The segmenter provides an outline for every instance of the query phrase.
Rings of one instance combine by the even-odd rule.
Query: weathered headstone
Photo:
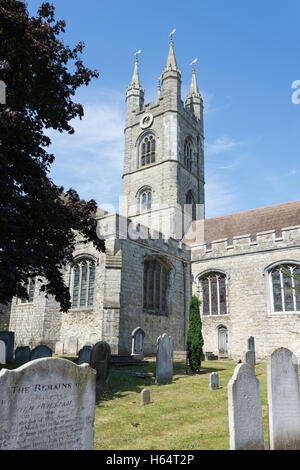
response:
[[[156,365],[156,383],[166,383],[172,380],[173,374],[173,339],[165,333],[157,338],[157,342]]]
[[[143,389],[141,393],[141,406],[146,405],[150,403],[150,391],[147,389]]]
[[[248,350],[256,351],[255,350],[255,343],[253,335],[252,337],[251,335],[248,339]]]
[[[215,390],[219,388],[219,375],[216,373],[211,373],[210,376],[210,388],[211,390]]]
[[[70,337],[67,342],[66,349],[65,353],[66,352],[71,355],[77,355],[78,351],[78,338],[76,337]]]
[[[260,392],[260,385],[258,380],[255,375],[254,368],[248,364],[243,363],[236,366],[232,378],[228,384],[228,413],[229,417],[230,447],[231,450],[264,450],[264,445],[262,414]]]
[[[285,348],[279,348],[272,353],[269,359],[267,371],[268,397],[270,450],[300,450],[300,402],[299,393],[298,364],[297,359],[291,351]]]
[[[63,355],[64,353],[64,343],[60,341],[58,342],[56,342],[55,347],[55,354],[58,355]]]
[[[4,341],[2,340],[0,340],[0,364],[6,364],[6,345]]]
[[[16,348],[15,353],[15,362],[18,363],[24,363],[29,361],[30,359],[30,347],[28,346],[20,346]]]
[[[86,363],[90,364],[92,346],[85,345],[79,352],[78,355],[77,364],[81,364]]]
[[[132,337],[132,351],[131,355],[135,357],[137,359],[143,359],[144,355],[144,340],[145,334],[144,330],[140,327],[138,327],[133,330],[131,335]]]
[[[43,358],[28,363],[14,370],[3,369],[0,373],[0,449],[7,450],[92,450],[94,438],[95,388],[95,372],[87,365],[78,366],[70,361],[59,358]]]
[[[245,353],[244,357],[244,361],[243,362],[248,364],[254,368],[255,368],[255,361],[256,363],[255,356],[255,351],[253,350],[249,350]]]
[[[37,347],[32,350],[31,349],[30,357],[30,361],[37,359],[49,357],[52,357],[52,351],[48,346],[44,345],[38,345]]]
[[[13,362],[14,348],[14,332],[6,331],[1,331],[0,334],[0,340],[4,341],[6,345],[6,363],[8,364]]]
[[[110,347],[108,343],[104,341],[100,341],[95,344],[92,349],[91,353],[90,364],[92,368],[96,370],[96,399],[100,399],[102,391],[107,391],[109,388],[109,369],[110,365],[111,351]]]

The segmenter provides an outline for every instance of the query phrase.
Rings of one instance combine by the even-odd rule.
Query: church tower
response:
[[[144,91],[140,82],[137,55],[132,80],[126,91],[126,115],[123,183],[123,215],[136,222],[180,240],[191,219],[204,218],[204,205],[203,100],[199,92],[194,67],[189,93],[184,104],[181,98],[181,73],[177,65],[172,36],[171,37],[167,61],[159,80],[156,101],[144,104]]]

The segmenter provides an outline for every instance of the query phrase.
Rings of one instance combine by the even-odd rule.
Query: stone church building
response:
[[[122,214],[111,214],[98,209],[98,235],[105,238],[107,253],[100,253],[78,235],[73,265],[64,271],[65,281],[70,288],[72,307],[67,313],[61,313],[56,302],[40,293],[38,283],[28,280],[29,301],[13,299],[9,316],[6,311],[10,330],[15,332],[16,345],[48,344],[54,351],[56,342],[64,342],[64,350],[67,354],[76,342],[77,350],[87,342],[108,341],[114,354],[131,354],[131,332],[138,326],[145,331],[144,350],[146,355],[155,353],[157,337],[165,332],[173,337],[175,351],[185,351],[189,304],[193,293],[201,299],[201,312],[205,350],[221,357],[241,358],[246,350],[248,337],[254,336],[257,359],[265,359],[277,346],[289,347],[300,359],[300,201],[212,218],[205,220],[204,179],[204,152],[203,99],[199,92],[194,68],[189,93],[184,103],[181,98],[181,73],[177,65],[172,38],[167,61],[160,77],[156,101],[145,104],[136,58],[132,80],[126,91],[126,110]]]

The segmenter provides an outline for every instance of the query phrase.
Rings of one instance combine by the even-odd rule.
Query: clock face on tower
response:
[[[153,115],[151,113],[147,113],[141,118],[140,123],[140,127],[143,129],[150,127],[153,121]]]

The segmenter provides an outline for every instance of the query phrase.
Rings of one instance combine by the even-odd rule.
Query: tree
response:
[[[81,200],[75,190],[56,186],[49,178],[48,173],[55,156],[46,151],[51,142],[44,130],[50,128],[71,134],[75,131],[70,124],[71,119],[83,116],[83,107],[72,99],[78,86],[87,85],[93,77],[98,77],[98,72],[90,70],[83,65],[81,58],[84,44],[80,42],[72,49],[65,45],[60,36],[65,30],[65,22],[54,20],[54,6],[44,2],[39,9],[36,17],[30,17],[24,2],[12,0],[0,0],[0,79],[7,83],[6,104],[0,106],[0,303],[7,303],[15,296],[29,299],[24,286],[29,277],[43,280],[42,290],[47,294],[53,294],[64,312],[71,307],[69,290],[63,281],[63,268],[73,260],[72,253],[75,247],[76,233],[80,233],[100,251],[105,251],[104,241],[97,238],[95,213],[97,208],[94,199],[88,202]]]
[[[200,314],[200,308],[199,310],[200,303],[199,299],[194,295],[191,300],[189,312],[189,325],[187,335],[188,359],[191,370],[195,373],[200,371],[202,355],[203,351],[202,349],[204,343],[202,333],[202,324]]]

